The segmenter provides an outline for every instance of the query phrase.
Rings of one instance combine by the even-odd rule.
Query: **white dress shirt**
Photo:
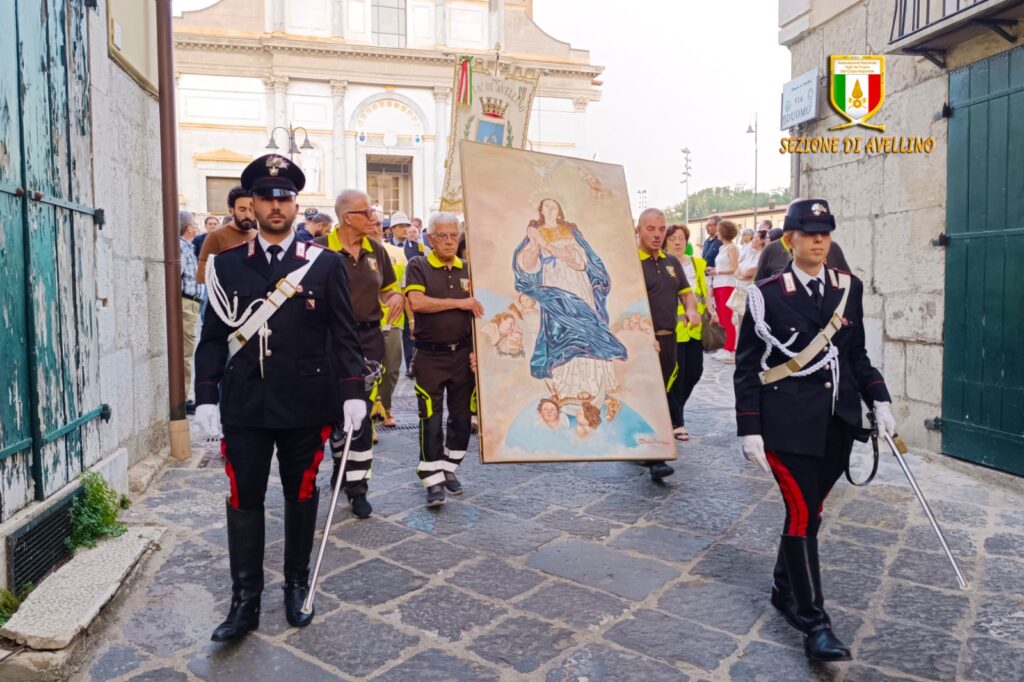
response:
[[[825,285],[825,266],[821,267],[817,275],[812,275],[807,273],[797,266],[795,262],[792,269],[797,278],[803,286],[808,295],[813,298],[814,292],[809,285],[809,282],[814,279],[820,280],[821,284],[820,291],[823,297],[826,290]]]
[[[284,254],[290,247],[295,238],[294,232],[290,232],[288,236],[283,241],[278,244],[283,250],[278,254],[278,260],[283,259]],[[259,243],[266,256],[269,265],[271,262],[271,254],[267,251],[272,244],[266,240],[265,240],[261,234],[258,238]]]

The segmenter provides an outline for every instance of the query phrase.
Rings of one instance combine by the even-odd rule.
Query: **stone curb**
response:
[[[113,598],[136,563],[161,537],[164,529],[153,527],[132,527],[122,536],[101,542],[97,547],[79,553],[41,584],[0,631],[0,635],[35,650],[51,651],[64,649],[93,622],[104,606]]]

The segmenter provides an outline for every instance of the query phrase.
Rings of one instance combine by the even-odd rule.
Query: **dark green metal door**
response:
[[[950,73],[950,102],[947,205],[947,246],[945,305],[942,446],[946,454],[1024,475],[1024,226],[1024,48],[1017,48]]]
[[[0,248],[0,281],[5,285],[0,300],[0,373],[4,396],[0,403],[0,522],[34,499],[44,499],[65,485],[99,456],[98,431],[91,419],[99,415],[93,304],[88,288],[94,281],[92,196],[86,3],[57,0],[0,0],[0,24],[8,29],[8,40],[0,41]]]

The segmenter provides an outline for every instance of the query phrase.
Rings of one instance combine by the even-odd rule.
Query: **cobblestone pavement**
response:
[[[401,430],[381,432],[371,489],[374,518],[357,522],[345,508],[336,515],[314,624],[302,630],[287,627],[281,605],[282,516],[279,483],[273,479],[268,496],[267,587],[260,630],[238,644],[214,645],[208,635],[227,611],[229,584],[223,505],[227,484],[213,445],[197,444],[193,463],[168,469],[128,514],[130,522],[168,525],[164,540],[108,623],[90,633],[90,655],[75,680],[548,680],[905,680],[1021,680],[1024,660],[1024,498],[975,468],[951,467],[910,458],[972,586],[961,592],[917,503],[892,458],[884,458],[878,479],[864,490],[841,483],[828,501],[822,539],[825,593],[837,633],[854,649],[854,662],[811,666],[803,655],[800,638],[769,605],[767,589],[783,515],[782,501],[771,479],[743,461],[733,434],[731,369],[711,361],[688,414],[693,440],[680,446],[675,476],[659,486],[638,466],[623,463],[482,466],[470,455],[460,473],[467,492],[438,510],[427,510],[413,469],[417,458],[411,385],[402,381],[396,410]],[[329,466],[319,480],[326,490]]]

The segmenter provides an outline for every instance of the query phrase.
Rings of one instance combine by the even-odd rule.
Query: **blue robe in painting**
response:
[[[603,360],[626,360],[627,348],[610,332],[606,303],[610,290],[610,277],[603,263],[574,225],[567,225],[586,255],[585,272],[593,288],[596,311],[575,294],[556,287],[543,286],[543,268],[555,258],[541,254],[541,268],[535,273],[524,272],[518,265],[518,257],[529,241],[526,237],[514,252],[512,263],[515,276],[515,289],[537,301],[540,312],[540,322],[538,334],[530,365],[532,376],[539,379],[551,378],[553,369],[579,357]]]

